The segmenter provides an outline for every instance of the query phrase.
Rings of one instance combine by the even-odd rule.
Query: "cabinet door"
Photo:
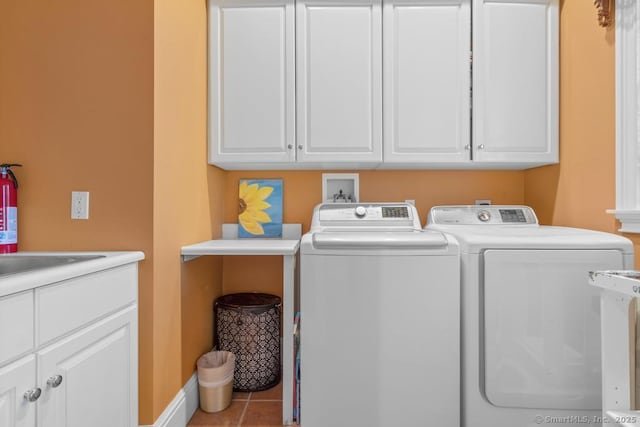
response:
[[[137,316],[135,306],[105,319],[87,328],[44,349],[38,353],[38,376],[43,392],[38,407],[38,427],[110,427],[117,426],[130,427],[137,426],[137,335],[136,330]],[[55,387],[48,383],[50,378],[61,375],[62,382]]]
[[[470,161],[470,86],[471,14],[469,0],[385,0],[383,9],[384,67],[384,163],[447,162]]]
[[[36,388],[36,372],[35,357],[32,355],[23,358],[15,362],[0,369],[0,426],[7,427],[34,427],[36,420],[36,401],[30,402],[24,397],[24,393],[28,391]]]
[[[380,162],[382,158],[382,67],[381,0],[298,0],[296,4],[297,124],[298,160],[304,162]]]
[[[252,162],[289,162],[295,159],[295,145],[294,14],[293,0],[212,0],[208,2],[209,12],[209,162],[223,166],[227,163]]]
[[[482,162],[500,162],[553,163],[558,161],[558,0],[474,0],[473,6],[473,159]]]

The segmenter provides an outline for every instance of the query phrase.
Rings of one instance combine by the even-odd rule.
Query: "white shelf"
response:
[[[294,366],[293,353],[294,349],[293,336],[295,285],[297,281],[296,266],[296,257],[300,246],[301,230],[301,224],[283,224],[283,237],[271,239],[252,238],[238,239],[238,224],[223,224],[222,231],[222,239],[210,240],[182,247],[181,255],[184,262],[203,256],[220,255],[279,255],[283,257],[283,282],[282,315],[283,322],[282,359],[283,407],[282,412],[284,425],[290,425],[293,421],[293,381]]]
[[[640,271],[624,270],[618,271],[598,271],[590,273],[590,283],[595,286],[605,289],[617,292],[633,297],[640,297]]]
[[[184,262],[201,256],[212,255],[293,255],[297,253],[299,246],[299,240],[273,240],[267,239],[261,240],[253,239],[249,242],[242,240],[211,240],[183,247],[181,252]]]
[[[283,239],[273,238],[268,239],[254,238],[241,239],[237,238],[237,224],[223,224],[223,235],[222,239],[210,240],[182,247],[181,252],[184,261],[188,261],[196,258],[200,256],[215,255],[294,255],[298,252],[301,234],[301,224],[283,224]]]

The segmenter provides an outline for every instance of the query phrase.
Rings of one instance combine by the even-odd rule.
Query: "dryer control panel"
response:
[[[427,224],[452,225],[538,225],[538,221],[533,209],[527,206],[513,205],[462,205],[460,206],[436,206],[431,209],[428,217]]]
[[[319,204],[314,211],[311,229],[316,230],[336,227],[342,229],[346,228],[362,230],[368,228],[391,228],[398,231],[402,229],[411,230],[420,230],[421,226],[419,217],[415,207],[409,204],[401,203],[357,203],[353,204]]]

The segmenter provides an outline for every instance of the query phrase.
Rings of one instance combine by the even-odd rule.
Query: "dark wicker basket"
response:
[[[280,327],[281,299],[274,295],[259,293],[238,293],[223,296],[217,299],[214,304],[214,324],[215,343],[218,350],[230,351],[235,354],[236,358],[234,377],[234,391],[258,391],[270,388],[278,384],[281,376],[280,355]]]

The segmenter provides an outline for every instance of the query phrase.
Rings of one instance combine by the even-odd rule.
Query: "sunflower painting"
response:
[[[239,185],[238,238],[245,238],[250,237],[271,238],[282,237],[282,179],[241,179]]]

